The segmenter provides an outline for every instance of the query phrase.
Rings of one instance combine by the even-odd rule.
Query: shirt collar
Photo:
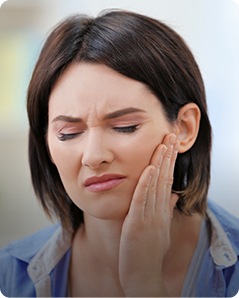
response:
[[[225,267],[229,267],[233,265],[237,262],[237,255],[225,231],[215,215],[209,208],[207,211],[207,215],[210,221],[211,225],[211,237],[210,252],[213,260],[216,265]]]
[[[33,257],[28,266],[28,273],[34,283],[38,282],[40,280],[51,272],[67,252],[71,246],[72,238],[72,234],[63,230],[60,226],[54,234],[38,253]]]
[[[54,269],[57,264],[69,249],[70,249],[72,240],[72,234],[65,231],[59,226],[52,237],[47,242],[42,248],[32,259],[29,264],[28,268],[28,272],[31,279],[35,282],[40,279],[47,274],[47,275]],[[210,252],[213,260],[216,265],[225,267],[229,267],[233,265],[237,262],[237,255],[226,233],[221,224],[218,220],[214,213],[208,208],[207,211],[207,215],[210,221],[211,225],[211,235]]]

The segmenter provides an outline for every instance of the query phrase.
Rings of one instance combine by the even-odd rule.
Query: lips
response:
[[[115,174],[104,174],[106,175],[99,176],[95,176],[87,178],[84,182],[84,185],[87,190],[94,192],[98,192],[111,189],[117,186],[122,182],[123,182],[126,177],[121,175]]]

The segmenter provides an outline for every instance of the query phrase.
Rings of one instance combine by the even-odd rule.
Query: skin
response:
[[[125,77],[103,65],[79,63],[70,66],[54,86],[49,103],[49,118],[47,140],[52,161],[56,165],[65,188],[72,200],[84,213],[84,223],[75,234],[73,240],[69,280],[72,296],[158,296],[179,295],[188,266],[197,242],[201,220],[197,215],[190,218],[180,215],[174,208],[178,197],[172,194],[173,171],[178,152],[183,152],[191,147],[197,136],[200,116],[198,108],[192,104],[181,109],[176,123],[169,123],[165,117],[163,110],[159,101],[144,84]],[[89,191],[84,184],[86,178],[106,174],[119,174],[124,177],[123,181],[112,189],[96,192]],[[174,258],[180,254],[185,255],[183,263]],[[178,275],[174,271],[175,264],[179,266]],[[187,238],[181,234],[187,230]]]

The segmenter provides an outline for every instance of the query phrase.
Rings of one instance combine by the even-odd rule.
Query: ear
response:
[[[189,104],[184,105],[179,111],[177,119],[177,137],[180,142],[179,149],[179,153],[183,153],[187,151],[192,147],[196,140],[198,134],[200,123],[201,113],[199,108],[196,104],[192,103],[187,103]]]

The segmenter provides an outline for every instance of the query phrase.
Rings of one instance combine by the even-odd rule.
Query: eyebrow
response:
[[[115,111],[111,113],[107,114],[103,117],[103,120],[107,120],[120,117],[125,115],[133,113],[138,113],[140,112],[143,113],[147,112],[143,110],[138,108],[130,107],[128,108],[127,108]],[[60,115],[58,116],[52,120],[52,122],[61,121],[72,123],[83,122],[83,121],[81,118],[64,115]]]
[[[129,114],[133,113],[137,113],[141,112],[145,113],[145,111],[141,109],[132,107],[128,107],[130,108],[127,108],[115,111],[111,113],[105,115],[103,119],[105,120],[110,119],[116,118]]]
[[[68,116],[64,115],[60,115],[58,116],[52,120],[52,123],[59,121],[67,122],[72,123],[82,122],[82,119],[77,117]]]

